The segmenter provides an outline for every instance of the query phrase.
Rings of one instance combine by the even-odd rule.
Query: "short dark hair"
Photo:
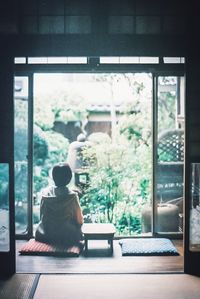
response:
[[[59,187],[68,185],[72,178],[72,172],[70,167],[69,164],[65,163],[61,163],[56,165],[55,165],[52,170],[52,176],[55,183],[55,185]]]

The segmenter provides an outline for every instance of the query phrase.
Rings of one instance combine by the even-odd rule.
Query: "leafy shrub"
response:
[[[123,233],[123,235],[140,234],[141,232],[141,217],[138,213],[138,216],[137,214],[123,213],[121,217],[122,218],[117,219],[116,226],[117,229],[119,233]]]
[[[33,179],[34,183],[34,193],[38,193],[42,189],[48,185],[49,181],[50,171],[53,166],[57,163],[66,161],[69,143],[68,140],[61,134],[50,130],[48,131],[42,131],[42,134],[40,134],[40,138],[36,139],[36,141],[39,140],[41,141],[35,145],[34,164],[33,175],[34,175]],[[43,152],[44,156],[41,155]],[[42,150],[42,145],[44,146]]]
[[[43,132],[44,136],[44,137],[48,145],[48,163],[50,167],[51,167],[57,163],[66,161],[67,157],[69,142],[62,134],[53,131],[51,130]]]
[[[130,233],[134,232],[137,233],[141,230],[140,217],[142,206],[150,199],[149,185],[151,173],[150,158],[148,147],[145,145],[138,147],[137,152],[127,139],[120,135],[118,138],[118,143],[114,144],[106,137],[101,139],[101,143],[94,143],[90,148],[86,149],[84,153],[92,161],[88,169],[90,180],[89,185],[85,192],[85,194],[81,199],[81,204],[85,209],[87,206],[87,216],[90,214],[95,215],[95,221],[102,222],[114,222],[119,229],[119,232],[124,231],[128,217],[127,211],[132,212],[129,216],[131,223],[129,226]],[[100,140],[94,137],[95,133],[93,133],[93,140]],[[144,158],[144,164],[140,163]],[[124,210],[124,214],[120,213]],[[135,213],[133,210],[134,206]]]
[[[48,156],[48,144],[46,140],[45,136],[41,128],[37,126],[34,127],[33,144],[33,154],[34,164],[40,166],[38,165],[43,165]]]

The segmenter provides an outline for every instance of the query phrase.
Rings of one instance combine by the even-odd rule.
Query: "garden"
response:
[[[35,226],[39,220],[39,207],[42,189],[52,183],[51,174],[52,166],[59,162],[65,162],[67,158],[69,145],[80,132],[84,132],[92,145],[83,151],[83,157],[90,162],[86,170],[89,177],[89,182],[85,187],[80,197],[80,202],[86,222],[112,222],[116,227],[118,235],[137,235],[142,232],[141,217],[141,212],[144,206],[151,203],[152,151],[152,74],[144,73],[139,74],[131,73],[110,73],[108,74],[35,74],[34,79],[34,109],[33,142],[33,221]],[[20,169],[16,173],[16,200],[19,207],[16,211],[16,222],[21,223],[25,222],[27,218],[26,206],[27,202],[27,167],[23,167],[22,152],[24,148],[23,141],[25,135],[23,122],[27,121],[18,115],[14,133],[18,136],[15,148],[15,156],[21,163]],[[169,106],[162,105],[162,109],[168,113],[173,114],[175,94],[168,92]],[[161,123],[164,128],[171,124],[165,120],[162,113]],[[18,113],[23,115],[23,104],[18,106]],[[71,183],[71,188],[76,187]]]

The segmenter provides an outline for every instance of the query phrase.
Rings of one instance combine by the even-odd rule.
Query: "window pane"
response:
[[[28,210],[28,165],[27,161],[28,151],[28,77],[15,77],[14,86],[15,93],[14,94],[15,121],[14,149],[15,167],[15,217],[16,233],[18,234],[25,233],[27,228]]]
[[[39,17],[39,33],[44,34],[64,34],[64,16],[43,16]]]
[[[72,34],[87,34],[91,33],[91,17],[89,16],[66,16],[65,21],[65,33]]]
[[[67,59],[67,63],[78,64],[87,64],[87,57],[68,57]]]
[[[100,63],[105,64],[116,64],[114,63],[118,64],[119,62],[119,57],[100,57]]]
[[[181,61],[181,58],[179,57],[164,57],[163,60],[164,58],[164,63],[176,63],[174,64],[178,63],[178,65]]]
[[[140,57],[140,63],[149,64],[155,64],[159,63],[159,58],[157,57]]]
[[[47,63],[47,57],[28,57],[28,64],[40,64]]]
[[[9,235],[9,165],[5,163],[0,163],[0,252],[6,252],[10,250]]]
[[[160,25],[161,27],[160,21],[160,17],[154,16],[139,16],[137,17],[136,18],[136,33],[139,34],[159,34],[160,32]]]
[[[110,16],[109,19],[109,29],[108,29],[110,34],[130,34],[134,33],[134,18],[131,16]]]
[[[139,63],[139,57],[120,57],[120,63],[129,64]]]
[[[15,57],[15,61],[14,59],[15,64],[25,64],[26,62],[26,57]]]
[[[176,77],[158,77],[158,114],[157,125],[158,129],[157,142],[157,156],[156,179],[157,186],[156,199],[156,219],[155,223],[156,232],[175,233],[182,232],[183,228],[183,180],[184,158],[184,114],[183,117],[182,122],[179,122],[178,114],[178,110],[183,109],[179,106],[184,105],[184,101],[180,98],[181,90],[184,86],[180,84],[180,78]]]
[[[189,223],[190,229],[190,250],[193,251],[200,251],[200,163],[192,163],[191,168],[191,194],[190,215],[190,225]]]
[[[53,63],[58,64],[66,64],[67,62],[67,57],[47,57],[47,63],[52,64],[50,63],[55,64]]]

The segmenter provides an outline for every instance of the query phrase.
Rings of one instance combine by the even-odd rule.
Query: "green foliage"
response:
[[[160,92],[161,87],[167,86],[176,87],[177,82],[177,78],[175,77],[159,77],[159,86],[160,86],[158,90],[160,91],[158,95],[158,132],[161,132],[167,129],[174,129],[176,126],[176,104],[177,98],[176,91],[171,90],[167,91],[162,91],[162,88]]]
[[[40,192],[42,188],[46,187],[49,182],[49,172],[55,163],[66,161],[67,157],[69,143],[67,139],[61,134],[53,131],[54,122],[59,121],[66,123],[69,121],[79,121],[84,119],[87,117],[87,113],[84,102],[78,95],[69,93],[69,92],[64,85],[60,89],[55,89],[53,93],[37,94],[34,103],[34,121],[35,125],[34,130],[34,138],[33,142],[34,146],[33,177],[34,184],[33,189],[35,193]]]
[[[132,230],[130,229],[131,234],[133,229],[136,234],[140,229],[139,218],[135,216],[135,210],[139,214],[143,205],[148,202],[150,197],[149,186],[151,165],[148,157],[148,162],[141,167],[141,160],[138,160],[138,155],[133,158],[135,154],[135,150],[123,136],[119,136],[119,141],[116,145],[108,141],[108,135],[103,142],[101,139],[101,143],[93,143],[93,146],[85,151],[84,154],[91,162],[89,169],[90,184],[85,194],[81,199],[81,205],[87,208],[87,213],[90,214],[95,215],[95,221],[102,222],[114,222],[119,228],[119,234],[124,224],[124,215],[127,215],[126,210],[134,208],[135,209],[130,216],[132,223]],[[144,160],[145,151],[150,151],[146,145],[146,149],[143,148],[141,156]],[[138,218],[138,227],[133,223]],[[146,166],[146,174],[142,173],[142,168],[145,169]],[[120,211],[124,211],[122,215]],[[94,141],[97,138],[93,138]],[[138,148],[142,149],[142,146]]]
[[[34,107],[34,124],[38,127],[39,127],[43,130],[47,130],[52,129],[54,124],[55,118],[55,116],[52,108],[51,105],[47,104],[48,102],[49,104],[49,97],[43,97],[42,99],[38,99],[38,97],[35,98]]]
[[[141,216],[138,214],[133,214],[133,215],[129,213],[123,213],[121,217],[117,220],[116,225],[116,227],[120,234],[128,235],[135,234],[140,234],[141,232]]]
[[[160,150],[158,147],[158,153],[159,161],[167,162],[169,161],[173,161],[173,153],[168,152],[170,151],[166,152],[162,151],[164,150]]]
[[[49,182],[49,173],[52,167],[57,163],[66,161],[69,143],[68,140],[61,134],[51,130],[47,131],[43,131],[39,138],[34,140],[40,140],[39,145],[35,144],[33,171],[34,187],[34,193],[40,192],[42,188],[46,187]],[[45,145],[45,149],[41,150],[41,145]],[[40,155],[44,152],[44,156]],[[48,149],[48,151],[45,150]]]
[[[51,168],[55,163],[62,162],[66,161],[68,152],[69,142],[62,134],[50,130],[44,132],[44,137],[48,145],[48,162]]]
[[[42,189],[48,185],[49,179],[49,175],[48,171],[49,171],[48,167],[45,166],[47,165],[43,165],[43,170],[41,167],[35,166],[33,169],[33,190],[34,194],[35,194],[39,193]]]
[[[15,144],[14,151],[15,161],[23,161],[26,159],[28,151],[28,146],[27,129],[25,128],[25,124],[17,124],[15,127]]]
[[[94,144],[107,144],[105,143],[109,144],[111,143],[111,139],[108,134],[100,132],[95,132],[97,133],[93,133],[89,135],[88,140]]]
[[[95,216],[95,221],[106,222],[112,222],[116,225],[119,234],[136,234],[141,232],[141,211],[143,206],[150,201],[151,169],[152,171],[151,154],[151,90],[144,85],[143,81],[145,76],[144,75],[136,82],[133,74],[126,74],[126,84],[128,84],[132,92],[132,101],[125,105],[121,112],[115,127],[115,139],[111,140],[107,135],[104,139],[103,134],[97,136],[94,132],[90,138],[94,145],[84,153],[91,162],[89,169],[90,183],[85,195],[80,201],[87,208],[87,212]],[[115,76],[116,81],[120,80],[120,76]],[[150,80],[147,75],[145,80]]]
[[[34,110],[35,110],[34,116],[35,124],[40,127],[44,131],[52,129],[55,121],[59,121],[65,123],[72,121],[82,121],[86,119],[88,114],[87,110],[86,101],[79,95],[75,93],[71,93],[67,90],[65,86],[61,86],[63,87],[57,90],[52,93],[47,93],[39,95],[35,98]]]
[[[28,195],[27,187],[28,185],[28,166],[27,161],[18,161],[18,162],[15,166],[15,197],[17,201],[27,201]]]
[[[43,133],[42,129],[38,128],[40,127],[35,126],[34,129],[33,142],[33,146],[34,160],[35,164],[39,166],[39,165],[43,165],[46,159],[47,159],[48,153],[48,144]]]

